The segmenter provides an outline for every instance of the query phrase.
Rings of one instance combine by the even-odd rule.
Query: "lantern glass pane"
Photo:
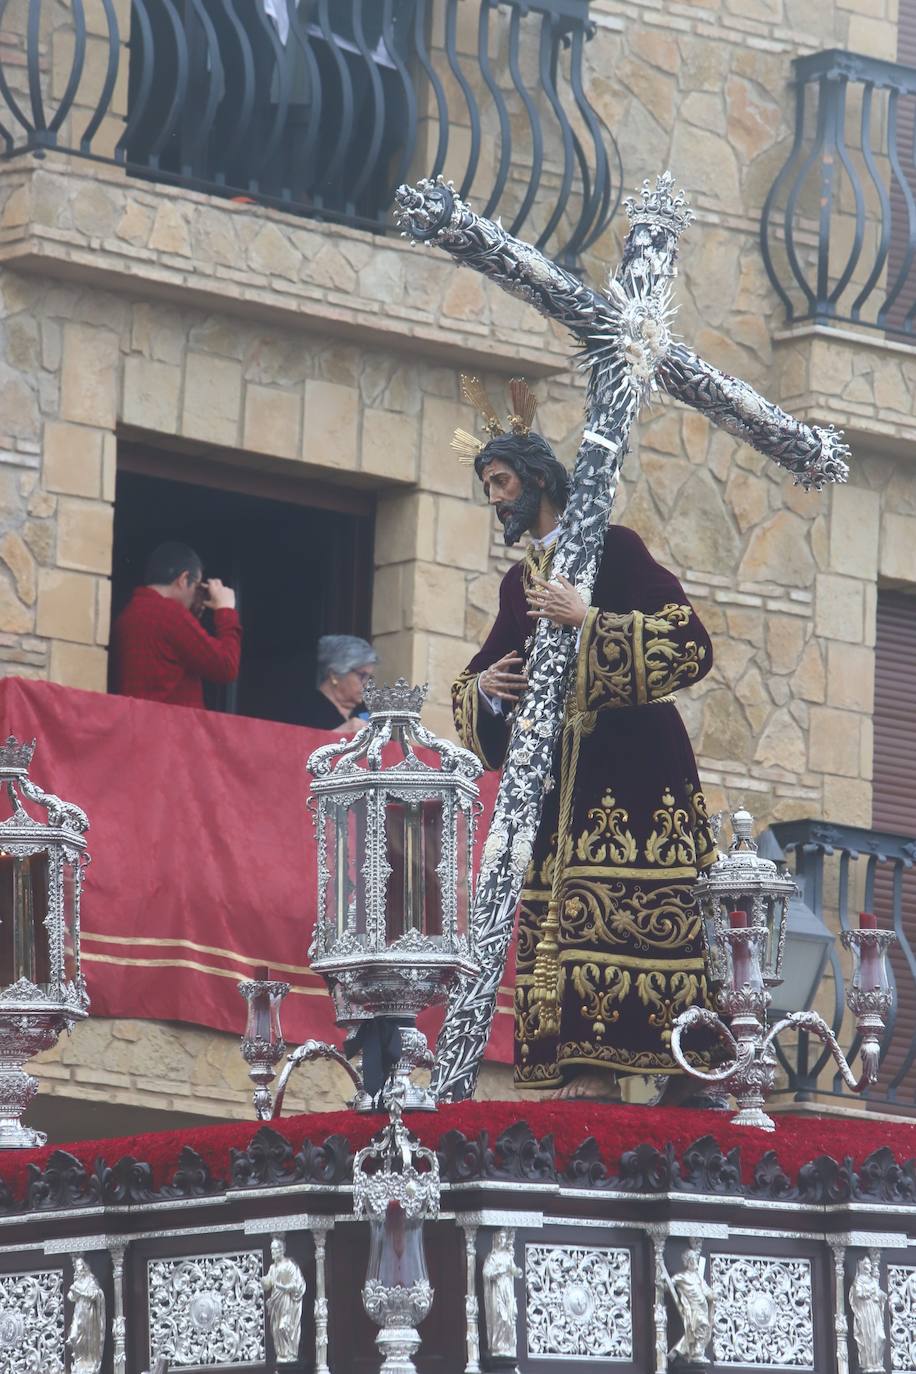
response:
[[[775,979],[778,975],[777,965],[779,954],[781,916],[784,908],[780,899],[775,897],[767,897],[763,903],[765,921],[768,931],[768,936],[764,964],[764,974],[767,979]]]
[[[48,875],[49,855],[45,852],[23,857],[0,852],[0,984],[8,985],[23,978],[39,986],[50,984],[50,960],[49,935],[44,923],[48,912]]]
[[[388,1200],[384,1216],[370,1219],[370,1250],[366,1276],[367,1281],[376,1281],[388,1289],[408,1289],[428,1277],[423,1244],[423,1216],[408,1216],[397,1200]]]
[[[853,968],[850,984],[856,991],[865,993],[878,992],[885,993],[889,991],[889,983],[886,965],[886,951],[871,942],[863,942],[861,947],[852,944]]]
[[[469,821],[468,813],[456,808],[456,933],[459,937],[468,935],[470,906]]]
[[[267,984],[248,998],[248,1014],[245,1035],[245,1039],[275,1046],[282,1042],[282,1032],[280,1026],[280,997],[270,992]]]
[[[78,896],[79,874],[75,863],[64,862],[62,866],[63,936],[64,977],[67,982],[75,982],[79,972],[78,955]]]
[[[367,927],[365,881],[362,873],[365,857],[367,798],[363,794],[345,802],[330,803],[328,811],[325,836],[327,860],[330,874],[325,897],[325,919],[331,940],[347,931],[357,936],[365,936]]]
[[[386,858],[390,870],[386,891],[386,939],[389,944],[411,931],[430,936],[442,935],[442,906],[438,868],[441,858],[443,811],[441,799],[398,799],[391,797],[386,802]]]

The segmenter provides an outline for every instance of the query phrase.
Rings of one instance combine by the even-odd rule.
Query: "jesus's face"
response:
[[[524,480],[509,464],[497,458],[486,464],[481,475],[485,495],[491,507],[495,507],[497,517],[504,528],[504,540],[507,545],[515,544],[524,533],[533,527],[539,515],[543,489],[535,479]]]

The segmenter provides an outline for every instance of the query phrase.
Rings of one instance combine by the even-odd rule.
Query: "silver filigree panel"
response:
[[[751,1257],[715,1253],[711,1258],[711,1283],[715,1297],[713,1347],[715,1364],[814,1370],[811,1263],[808,1259]]]
[[[525,1267],[528,1356],[540,1357],[563,1356],[590,1361],[631,1361],[633,1353],[630,1252],[627,1248],[599,1248],[576,1246],[526,1245]]]
[[[65,1374],[63,1277],[60,1269],[0,1275],[0,1374],[23,1374],[27,1371],[38,1371],[42,1374]]]
[[[894,1374],[916,1374],[916,1268],[896,1265],[888,1265],[887,1273],[888,1305],[890,1316],[891,1368]]]
[[[148,1285],[150,1357],[165,1356],[169,1367],[254,1364],[265,1360],[264,1313],[262,1287],[263,1258],[260,1250],[240,1253],[148,1260]]]

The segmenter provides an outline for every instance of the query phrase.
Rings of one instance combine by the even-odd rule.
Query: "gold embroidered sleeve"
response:
[[[591,607],[583,624],[580,638],[577,669],[577,705],[581,711],[640,705],[655,701],[701,678],[707,670],[707,642],[705,634],[690,606],[671,603],[654,613],[636,611],[615,614]]]
[[[487,712],[481,700],[478,685],[478,675],[465,670],[452,686],[452,701],[455,724],[460,742],[477,756],[488,770],[498,770],[502,766],[508,741],[508,726],[503,718],[494,716]]]

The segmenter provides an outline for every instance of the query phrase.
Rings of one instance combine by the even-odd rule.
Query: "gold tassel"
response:
[[[552,892],[535,951],[534,982],[531,1001],[539,1010],[531,1039],[558,1035],[560,1027],[559,904],[568,856],[571,851],[573,797],[582,735],[585,722],[582,714],[569,708],[562,735],[560,765],[560,789],[558,823],[558,842],[552,878]]]
[[[511,378],[509,385],[512,413],[509,418],[510,427],[515,434],[527,436],[531,429],[538,403],[536,397],[531,391],[524,378]]]
[[[533,1037],[537,1038],[558,1035],[560,1022],[559,991],[559,931],[558,902],[552,899],[549,904],[535,951],[533,1001],[537,1006],[538,1015]]]

